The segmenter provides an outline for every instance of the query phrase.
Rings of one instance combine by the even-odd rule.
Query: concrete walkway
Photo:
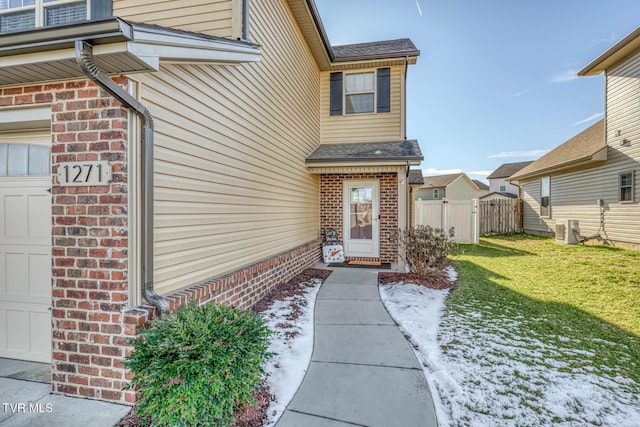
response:
[[[49,364],[37,363],[0,358],[0,427],[7,427],[112,427],[124,416],[128,413],[131,408],[127,406],[92,400],[55,395],[50,393],[51,388],[49,381],[51,369]]]
[[[314,350],[306,376],[276,427],[308,427],[371,426],[390,427],[437,426],[434,404],[423,372],[411,348],[380,300],[377,283],[377,270],[337,268],[323,284],[316,300]]]

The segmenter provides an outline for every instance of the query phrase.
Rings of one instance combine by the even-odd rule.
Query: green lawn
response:
[[[609,377],[619,375],[632,379],[640,385],[640,252],[601,246],[559,245],[548,239],[519,235],[483,238],[479,245],[460,245],[458,253],[451,256],[459,273],[458,286],[447,299],[446,310],[452,313],[472,313],[482,319],[500,320],[494,324],[492,320],[480,321],[477,327],[487,329],[495,328],[496,336],[500,336],[506,325],[513,325],[525,339],[533,339],[561,348],[572,348],[571,356],[561,357],[568,370],[588,364],[595,374]]]

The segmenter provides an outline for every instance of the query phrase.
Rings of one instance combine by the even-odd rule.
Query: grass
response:
[[[447,312],[463,314],[472,313],[478,320],[478,326],[499,336],[506,334],[524,342],[540,342],[544,344],[539,361],[530,363],[548,363],[568,372],[575,369],[589,370],[595,374],[613,378],[619,375],[640,384],[640,252],[601,246],[556,245],[551,239],[514,235],[485,238],[477,245],[461,245],[457,254],[451,256],[459,271],[458,287],[447,299]]]

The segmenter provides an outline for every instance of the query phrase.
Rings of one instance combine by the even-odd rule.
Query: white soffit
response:
[[[241,43],[224,39],[199,37],[181,32],[161,31],[152,31],[143,26],[133,26],[131,39],[97,45],[93,46],[94,59],[99,68],[107,74],[116,75],[158,71],[161,63],[201,64],[224,64],[231,65],[259,61],[261,57],[261,51],[259,46]],[[35,51],[31,46],[28,52],[3,55],[0,62],[0,86],[8,86],[85,77],[76,62],[75,51],[71,45],[56,49]]]

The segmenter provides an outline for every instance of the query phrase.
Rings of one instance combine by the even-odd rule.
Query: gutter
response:
[[[166,299],[156,293],[154,289],[153,276],[153,216],[153,150],[154,138],[153,129],[154,125],[152,116],[149,110],[113,81],[98,68],[93,59],[93,45],[81,40],[75,40],[75,53],[77,62],[85,75],[126,107],[136,113],[140,119],[141,147],[142,145],[141,165],[142,169],[141,178],[142,202],[141,210],[142,218],[141,222],[142,246],[140,251],[144,299],[155,307],[159,315],[170,308]]]

